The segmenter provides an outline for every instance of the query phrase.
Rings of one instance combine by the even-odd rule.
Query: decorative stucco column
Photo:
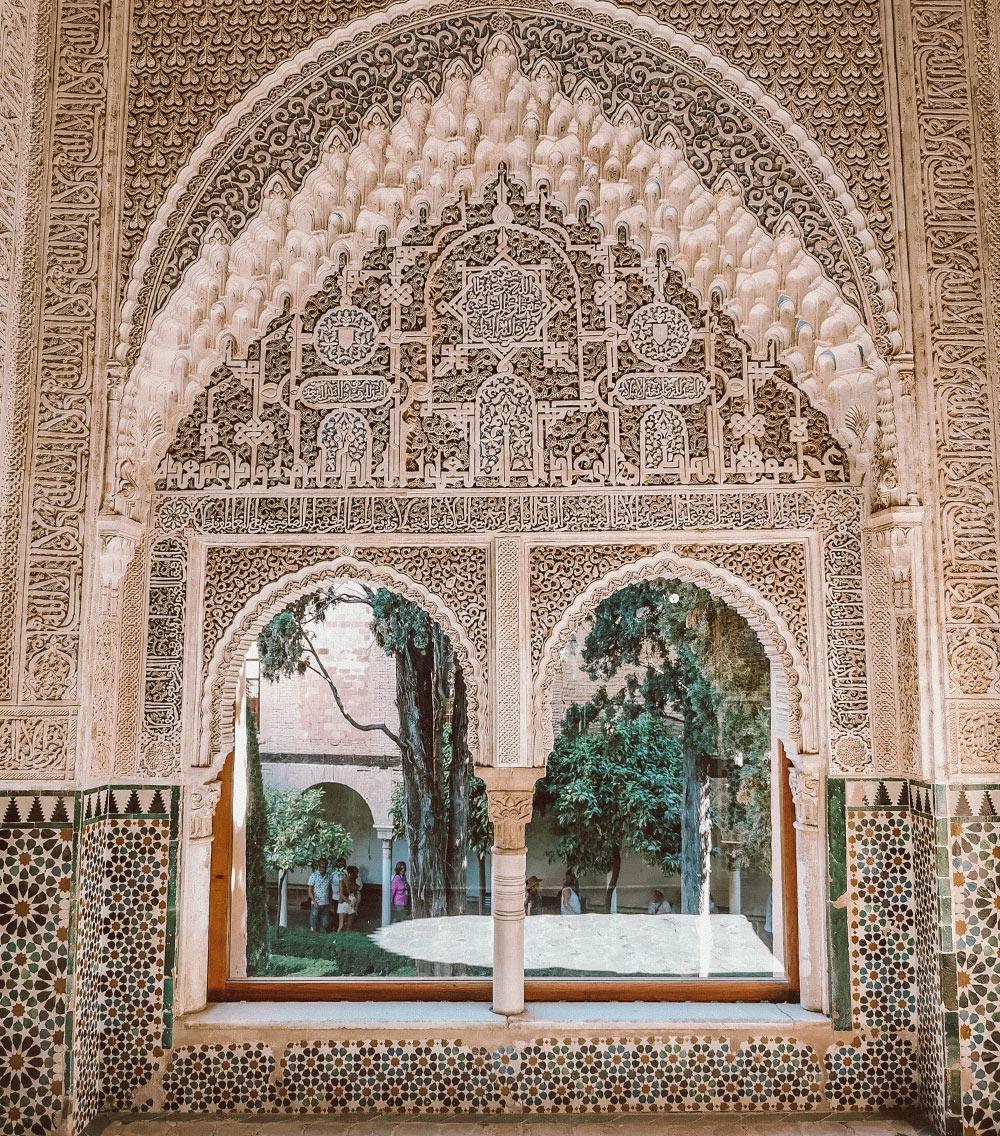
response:
[[[392,827],[376,826],[377,835],[381,841],[382,855],[382,871],[381,926],[388,926],[391,921],[391,890],[392,868]]]
[[[476,771],[486,784],[488,799],[488,816],[494,827],[495,839],[492,849],[491,906],[493,925],[493,1012],[507,1016],[519,1014],[524,1011],[524,910],[526,854],[525,827],[531,817],[535,781],[544,774],[544,768],[512,768],[478,767]]]

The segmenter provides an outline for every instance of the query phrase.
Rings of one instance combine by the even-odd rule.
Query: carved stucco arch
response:
[[[704,589],[739,612],[756,634],[771,663],[771,711],[778,714],[777,734],[786,741],[790,759],[796,762],[801,754],[816,752],[818,729],[808,668],[790,630],[775,607],[749,582],[720,567],[665,550],[614,569],[588,585],[564,611],[547,636],[533,681],[532,712],[536,764],[543,765],[553,743],[552,684],[569,638],[603,600],[631,584],[658,578],[674,578]]]
[[[418,604],[446,631],[466,677],[469,711],[469,743],[479,765],[491,763],[485,668],[463,626],[449,606],[427,588],[395,569],[367,564],[345,554],[285,575],[261,589],[235,616],[216,645],[206,671],[200,713],[199,749],[195,755],[195,765],[219,769],[234,743],[234,708],[241,670],[249,647],[269,620],[296,598],[339,579],[354,580],[389,589]]]
[[[596,0],[521,5],[527,13],[584,24],[596,35],[624,37],[715,92],[728,113],[753,120],[760,146],[769,146],[796,174],[801,200],[770,214],[766,228],[745,201],[747,188],[732,171],[699,172],[709,161],[685,153],[685,140],[668,123],[648,138],[641,111],[626,102],[608,111],[587,75],[570,77],[543,55],[521,72],[508,35],[496,31],[477,74],[460,56],[444,67],[436,95],[420,77],[410,80],[395,116],[375,105],[359,121],[353,138],[336,121],[294,175],[264,176],[242,213],[238,203],[224,210],[229,226],[206,219],[225,170],[239,164],[239,146],[290,106],[307,81],[355,43],[385,41],[408,27],[456,12],[419,0],[355,22],[286,62],[227,114],[196,152],[164,202],[136,262],[124,310],[117,358],[130,367],[115,425],[114,509],[127,516],[142,517],[155,464],[230,343],[243,344],[262,330],[287,296],[297,303],[318,286],[339,254],[355,261],[382,232],[394,238],[422,207],[433,217],[458,194],[474,192],[502,161],[535,194],[542,188],[571,213],[584,205],[613,238],[621,224],[650,256],[661,248],[704,298],[716,292],[758,350],[770,342],[842,433],[849,409],[858,404],[868,424],[854,451],[880,446],[879,493],[890,496],[898,489],[895,397],[888,359],[900,347],[891,282],[867,225],[828,159],[779,106],[736,69],[661,23]],[[489,7],[498,29],[512,17]],[[814,235],[819,217],[833,243]],[[483,5],[470,4],[459,13],[483,15]],[[812,237],[806,235],[795,212],[808,218]]]

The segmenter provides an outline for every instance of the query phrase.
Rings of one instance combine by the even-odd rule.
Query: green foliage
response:
[[[470,851],[480,858],[484,857],[490,850],[494,842],[494,829],[488,815],[488,802],[485,781],[473,775],[469,782],[468,840]]]
[[[323,795],[320,789],[310,789],[301,792],[268,788],[265,792],[267,815],[266,861],[269,867],[283,873],[295,868],[309,865],[312,861],[325,858],[332,864],[342,857],[347,858],[351,852],[352,842],[346,830],[339,824],[325,820],[323,814]]]
[[[373,616],[372,630],[379,645],[390,655],[408,649],[424,651],[430,648],[433,625],[429,615],[417,605],[394,592],[382,587],[371,596]]]
[[[415,973],[415,964],[413,959],[386,951],[361,932],[316,933],[304,928],[277,928],[271,948],[277,953],[301,958],[326,961],[336,968],[328,973],[343,975],[397,975],[401,973]]]
[[[650,865],[670,874],[678,869],[680,853],[680,810],[682,802],[681,746],[663,718],[644,710],[633,714],[634,704],[613,702],[604,697],[597,706],[570,709],[548,762],[546,776],[536,790],[535,803],[540,810],[551,814],[556,824],[557,844],[553,855],[577,874],[614,871],[624,847],[628,845]]]
[[[323,959],[281,954],[272,954],[268,959],[265,955],[263,966],[250,972],[257,977],[297,977],[304,978],[327,977],[339,975],[340,971],[334,962]]]
[[[257,726],[252,712],[247,709],[247,780],[248,796],[246,820],[246,842],[247,964],[252,974],[266,965],[268,948],[267,875],[268,815],[260,761]]]
[[[628,675],[624,688],[611,698],[603,692],[578,712],[585,718],[602,712],[602,699],[642,711],[662,715],[677,714],[683,720],[683,744],[698,755],[718,757],[727,768],[729,785],[724,816],[717,818],[738,840],[743,863],[770,863],[770,676],[768,660],[755,633],[737,612],[704,590],[677,580],[650,580],[623,588],[598,605],[583,650],[583,661],[591,678],[610,680],[624,667],[638,668],[638,673]]]
[[[494,842],[494,830],[488,816],[488,803],[485,783],[479,778],[473,775],[469,781],[468,845],[470,851],[478,857],[483,857],[489,852]],[[393,828],[393,839],[402,840],[406,838],[405,821],[405,799],[403,782],[398,782],[393,785],[389,813]],[[444,785],[445,802],[447,807],[448,788],[447,769],[446,767]]]

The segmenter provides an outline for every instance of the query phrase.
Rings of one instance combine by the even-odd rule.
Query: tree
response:
[[[583,661],[591,678],[610,680],[624,667],[632,671],[612,700],[622,706],[631,701],[641,710],[660,717],[672,712],[682,717],[682,765],[684,801],[681,817],[681,860],[682,912],[708,912],[712,821],[708,781],[713,757],[735,763],[759,774],[759,757],[769,752],[768,662],[756,636],[739,614],[701,588],[675,580],[650,580],[622,588],[598,605],[583,648]],[[733,821],[752,815],[737,799],[733,806]],[[743,797],[749,802],[750,780]]]
[[[259,973],[266,968],[268,952],[267,900],[267,808],[259,752],[257,725],[253,714],[248,707],[246,724],[247,732],[247,790],[246,837],[247,965],[249,974]]]
[[[400,750],[403,788],[403,832],[409,844],[409,877],[413,913],[417,917],[464,913],[466,890],[465,876],[468,841],[468,797],[473,761],[467,742],[467,699],[464,678],[446,634],[420,607],[388,589],[373,590],[362,584],[349,588],[327,588],[302,597],[272,619],[258,639],[262,676],[272,681],[297,674],[315,673],[324,681],[346,721],[358,731],[383,731]],[[314,641],[312,628],[339,604],[362,603],[372,609],[372,631],[378,644],[395,659],[398,733],[384,723],[361,723],[348,711]]]
[[[288,872],[325,858],[331,865],[342,857],[346,859],[351,852],[352,842],[348,833],[340,824],[325,820],[322,790],[318,789],[298,791],[267,788],[265,792],[267,815],[266,861],[269,867],[278,872],[279,896],[284,889]],[[279,925],[281,919],[279,902]]]
[[[602,691],[588,704],[569,708],[547,764],[546,776],[536,789],[535,805],[555,818],[557,838],[555,855],[576,873],[608,872],[606,903],[608,911],[620,873],[623,849],[630,847],[652,866],[670,874],[680,865],[680,815],[683,799],[681,746],[663,717],[639,708],[634,701],[612,700]]]

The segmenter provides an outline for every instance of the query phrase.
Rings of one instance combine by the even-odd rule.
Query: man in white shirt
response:
[[[330,918],[330,907],[333,884],[332,876],[328,871],[328,863],[327,859],[320,859],[318,869],[313,871],[308,880],[310,903],[310,931],[321,930],[325,932],[329,930]]]

